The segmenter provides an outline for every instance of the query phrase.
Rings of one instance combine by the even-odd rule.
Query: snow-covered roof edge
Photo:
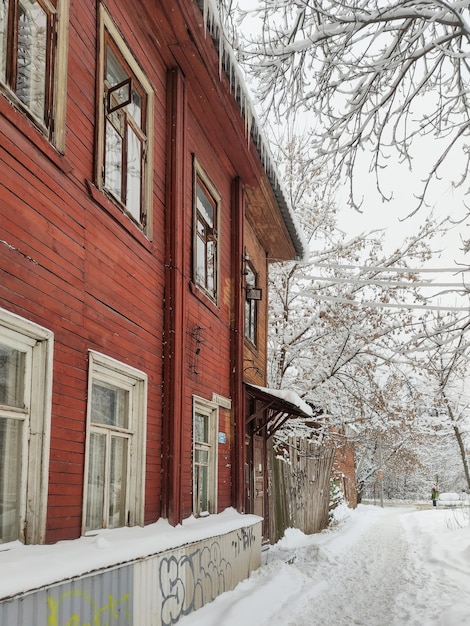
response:
[[[263,387],[256,385],[250,384],[252,388],[258,389],[263,392],[280,399],[296,407],[301,411],[308,416],[313,416],[313,412],[312,407],[305,402],[294,390],[283,390]]]
[[[251,137],[269,181],[280,210],[282,217],[295,248],[296,254],[296,260],[306,260],[308,256],[308,244],[295,216],[284,189],[268,143],[261,129],[261,125],[255,111],[239,65],[233,50],[226,37],[221,23],[216,0],[197,0],[200,9],[203,14],[204,24],[214,43],[219,57],[219,69],[220,73],[224,72],[229,82],[231,91],[239,105],[241,114],[244,119],[247,136]]]

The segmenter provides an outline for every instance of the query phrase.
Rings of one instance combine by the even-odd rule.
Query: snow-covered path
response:
[[[405,582],[401,575],[407,568],[408,544],[397,513],[391,515],[377,520],[359,540],[351,546],[350,550],[344,551],[336,556],[334,567],[324,571],[315,572],[315,565],[311,562],[305,564],[305,574],[316,580],[326,579],[326,585],[317,585],[305,601],[301,619],[297,618],[289,623],[297,626],[313,624],[386,624],[395,611],[395,600],[404,588]],[[376,619],[381,615],[380,622]],[[347,603],[342,601],[347,597]]]
[[[336,529],[308,537],[291,528],[282,540],[268,551],[261,568],[232,592],[224,594],[209,605],[180,621],[182,626],[291,626],[445,626],[470,625],[470,523],[468,510],[393,508],[382,509],[371,506],[361,506],[338,525]]]

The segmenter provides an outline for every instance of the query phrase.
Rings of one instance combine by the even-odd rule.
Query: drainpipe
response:
[[[245,461],[246,457],[245,434],[245,406],[243,388],[244,320],[243,279],[242,271],[244,243],[244,198],[243,185],[238,177],[232,184],[232,233],[231,272],[233,289],[231,335],[231,385],[232,407],[232,431],[233,435],[232,458],[233,477],[232,504],[240,513],[245,511]]]
[[[170,524],[176,525],[182,522],[182,464],[185,373],[184,364],[185,326],[185,304],[186,296],[184,274],[184,257],[185,243],[184,210],[185,171],[184,164],[186,151],[185,138],[185,123],[186,99],[184,78],[178,67],[168,70],[167,81],[167,136],[168,140],[167,153],[166,177],[165,267],[164,356],[163,378],[164,388],[163,418],[162,483],[162,515],[167,518]]]

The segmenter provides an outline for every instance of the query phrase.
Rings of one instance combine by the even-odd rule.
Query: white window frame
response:
[[[53,67],[49,68],[48,83],[49,98],[50,102],[45,113],[45,119],[38,118],[28,106],[23,104],[12,88],[5,83],[1,83],[1,89],[16,106],[30,116],[42,131],[60,152],[65,152],[65,132],[66,110],[68,51],[69,12],[70,0],[57,0],[56,7],[48,0],[40,0],[40,5],[52,15],[53,29],[51,36],[52,41],[47,44],[55,47],[52,53],[52,61]]]
[[[103,504],[103,524],[102,528],[86,529],[88,485],[88,476],[90,460],[90,441],[92,433],[106,434],[114,429],[128,440],[125,506],[125,526],[144,525],[145,470],[146,456],[147,391],[148,387],[148,378],[146,373],[98,352],[89,350],[89,359],[86,448],[85,461],[82,533],[95,532],[107,527],[109,521],[107,514],[107,500],[106,495]],[[129,392],[129,406],[128,427],[124,429],[92,423],[91,415],[92,386],[94,381],[101,381],[125,390]]]
[[[54,341],[52,332],[45,328],[0,308],[0,342],[26,354],[25,363],[24,406],[21,410],[0,405],[0,416],[21,420],[24,424],[23,433],[21,466],[19,516],[19,540],[29,544],[45,543],[46,527],[51,416],[52,398],[53,352]],[[9,545],[0,543],[0,549]]]
[[[218,304],[219,293],[220,259],[221,252],[220,247],[220,235],[221,197],[198,162],[194,157],[193,168],[193,279],[196,286],[201,290],[216,304]],[[197,191],[198,181],[200,181],[209,194],[215,208],[215,218],[213,222],[211,237],[215,247],[214,278],[214,290],[211,291],[205,281],[201,281],[198,277],[198,218],[199,212],[197,204]],[[206,253],[207,247],[207,233],[204,242],[204,250]]]
[[[148,239],[152,239],[153,225],[152,199],[153,193],[153,159],[154,125],[154,91],[150,82],[142,70],[110,16],[104,7],[100,4],[99,21],[99,52],[98,85],[99,92],[97,112],[98,117],[96,151],[96,179],[98,188],[106,193],[105,179],[105,122],[106,118],[105,111],[106,102],[105,93],[105,74],[106,42],[107,36],[111,38],[114,44],[136,78],[146,95],[145,129],[146,145],[144,163],[142,174],[142,208],[141,212],[144,217],[144,223],[137,222],[140,227]],[[130,217],[131,215],[123,204],[109,192],[108,194]],[[133,216],[132,221],[136,222]]]
[[[218,404],[197,396],[193,396],[193,514],[197,517],[208,513],[213,514],[217,512],[217,496],[218,458],[218,436],[219,408]],[[196,452],[198,448],[198,443],[195,438],[195,426],[196,414],[201,414],[208,417],[209,423],[208,444],[200,446],[209,451],[209,464],[207,491],[208,495],[209,507],[209,511],[200,511],[196,477],[197,473]]]

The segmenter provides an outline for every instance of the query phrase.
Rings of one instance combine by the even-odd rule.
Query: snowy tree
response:
[[[401,432],[392,429],[380,434],[373,432],[364,433],[356,443],[355,448],[357,462],[356,473],[358,495],[368,499],[379,499],[381,488],[385,499],[429,500],[432,486],[437,484],[441,491],[459,491],[466,483],[456,441],[454,435],[442,435],[437,438],[435,434],[424,434],[415,427],[408,438],[403,437]],[[382,485],[378,479],[379,457],[379,437],[382,437],[382,460],[383,474]]]
[[[390,254],[383,254],[380,232],[348,239],[337,225],[334,204],[324,202],[322,191],[318,189],[322,175],[305,155],[306,144],[294,138],[285,148],[281,160],[287,164],[283,173],[287,193],[310,240],[311,254],[309,262],[276,264],[270,275],[270,286],[269,369],[270,385],[277,388],[295,388],[307,400],[322,412],[322,422],[327,430],[333,425],[356,423],[379,424],[379,428],[408,419],[403,409],[407,402],[399,390],[407,385],[407,378],[394,363],[393,358],[407,328],[411,332],[416,321],[408,305],[424,302],[415,283],[417,275],[409,270],[408,263],[416,264],[430,256],[428,241],[436,231],[436,224],[428,220],[416,235],[404,241]]]
[[[413,429],[413,422],[409,423],[405,422],[399,425],[395,420],[395,424],[388,428],[384,427],[380,429],[364,427],[355,444],[356,466],[356,485],[359,499],[364,496],[368,498],[377,497],[381,487],[386,498],[394,498],[421,497],[429,491],[429,480],[423,489],[419,476],[428,473],[422,461],[422,452],[420,448],[420,435]],[[381,469],[382,476],[378,477]]]
[[[420,204],[424,201],[431,181],[439,176],[439,167],[451,152],[459,156],[461,168],[454,181],[455,185],[467,180],[469,152],[466,143],[470,134],[469,101],[470,67],[470,2],[453,0],[353,0],[347,4],[340,0],[259,0],[243,12],[239,30],[244,36],[239,48],[241,61],[251,77],[260,104],[267,113],[273,113],[279,118],[305,111],[309,114],[317,157],[324,156],[338,175],[347,175],[351,183],[351,202],[357,204],[352,183],[356,167],[366,149],[371,151],[370,164],[375,170],[380,191],[380,172],[389,165],[391,155],[398,154],[400,161],[409,162],[412,144],[418,135],[428,135],[439,139],[438,150],[430,163],[425,181],[417,193]],[[232,0],[229,8],[234,11]]]
[[[468,335],[470,320],[468,314],[459,316],[455,313],[450,312],[445,315],[441,314],[437,315],[432,323],[428,321],[423,324],[423,330],[413,340],[411,346],[413,351],[410,356],[415,368],[419,370],[423,379],[421,397],[427,404],[428,411],[423,411],[421,419],[421,428],[439,439],[452,433],[458,446],[467,487],[470,491],[470,392],[468,385],[470,370],[470,339]]]

